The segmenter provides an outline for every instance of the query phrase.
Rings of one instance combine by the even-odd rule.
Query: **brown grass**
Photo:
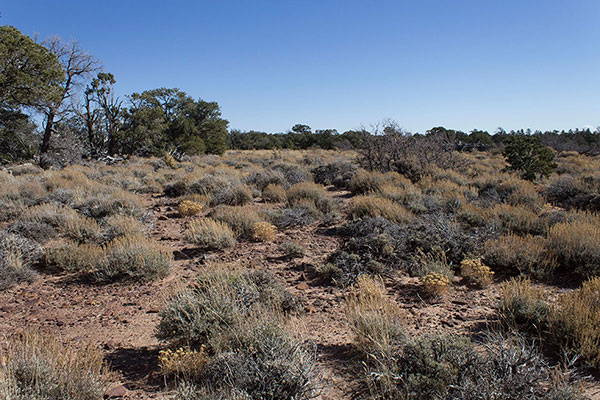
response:
[[[383,197],[373,196],[355,196],[352,200],[347,210],[349,216],[353,218],[358,218],[366,216],[375,217],[383,217],[391,221],[401,223],[408,223],[414,219],[414,215],[401,205]]]
[[[232,229],[225,223],[207,218],[189,223],[186,228],[185,233],[186,236],[189,241],[202,248],[207,249],[220,250],[234,247],[236,243]]]

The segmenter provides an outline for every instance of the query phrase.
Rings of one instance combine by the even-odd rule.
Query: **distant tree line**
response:
[[[228,130],[228,121],[222,118],[218,103],[193,98],[180,89],[170,88],[159,88],[131,94],[121,98],[115,94],[116,79],[113,74],[103,71],[100,61],[81,48],[78,42],[53,37],[39,43],[10,26],[1,26],[0,31],[0,164],[37,159],[41,165],[64,164],[83,158],[96,159],[130,155],[155,156],[168,152],[176,156],[210,153],[221,154],[228,149],[373,149],[382,137],[399,130],[394,124],[382,123],[368,129],[351,130],[341,133],[334,129],[320,129],[313,131],[309,125],[296,124],[286,133],[271,133],[252,131]],[[443,143],[445,151],[461,151],[503,149],[513,136],[526,136],[534,138],[535,142],[559,151],[573,150],[585,154],[600,154],[600,128],[563,131],[537,131],[523,130],[507,132],[500,127],[493,134],[475,129],[468,133],[436,126],[422,134],[411,134],[404,132],[399,136],[413,138],[401,140],[432,149],[431,154]]]

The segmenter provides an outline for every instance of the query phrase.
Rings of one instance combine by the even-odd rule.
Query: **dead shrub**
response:
[[[260,242],[271,241],[275,239],[276,234],[277,230],[276,227],[268,222],[258,222],[253,225],[253,231],[252,238],[256,241]]]

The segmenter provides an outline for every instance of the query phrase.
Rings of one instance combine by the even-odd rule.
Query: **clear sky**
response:
[[[1,23],[15,26],[28,36],[37,33],[41,39],[54,34],[79,40],[82,46],[102,61],[106,71],[114,73],[119,95],[161,87],[178,87],[196,98],[218,102],[231,128],[272,132],[285,131],[297,123],[309,124],[313,129],[335,128],[341,132],[391,117],[407,130],[422,132],[436,125],[467,131],[475,128],[493,131],[500,126],[507,128],[558,129],[600,125],[600,0],[429,0],[395,1],[363,0],[249,1],[19,0],[0,0]]]

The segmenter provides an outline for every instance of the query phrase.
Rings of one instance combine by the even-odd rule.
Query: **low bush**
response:
[[[106,263],[106,256],[104,250],[101,246],[93,244],[80,244],[70,241],[59,240],[50,242],[46,245],[46,252],[43,265],[46,271],[69,272],[74,272],[84,274],[91,274],[100,266]]]
[[[567,272],[573,272],[587,278],[600,275],[600,218],[591,214],[589,217],[583,217],[570,222],[558,223],[551,227],[548,236],[548,246],[550,251],[557,259],[561,268]]]
[[[33,268],[40,260],[42,256],[42,252],[40,246],[33,242],[17,234],[0,231],[0,291],[5,290],[21,282],[31,282],[36,278],[36,274]]]
[[[163,191],[164,195],[168,197],[179,197],[184,195],[188,193],[189,189],[188,185],[185,181],[181,180],[170,183],[166,184]]]
[[[298,206],[290,208],[286,208],[270,211],[267,214],[272,223],[279,229],[287,229],[296,227],[309,225],[315,222],[321,216],[319,212],[313,208]]]
[[[265,272],[254,271],[234,272],[225,272],[221,271],[200,277],[193,287],[182,289],[170,297],[161,313],[156,335],[159,339],[167,342],[173,346],[198,349],[204,344],[210,352],[220,348],[229,331],[237,329],[256,312],[264,311],[289,312],[298,309],[298,301],[277,282],[273,276]]]
[[[284,257],[288,259],[300,258],[305,255],[306,250],[301,244],[294,242],[288,241],[284,242],[277,247],[282,252]]]
[[[542,288],[534,286],[528,278],[513,278],[501,284],[502,295],[497,308],[497,312],[501,320],[505,325],[523,332],[538,334],[548,327],[548,317],[551,311],[548,302],[548,295]]]
[[[408,181],[405,177],[395,172],[390,172],[384,173],[373,171],[358,170],[353,176],[349,185],[349,190],[354,194],[359,194],[378,193],[384,185],[389,184],[404,183]]]
[[[113,215],[104,220],[103,223],[104,237],[109,241],[119,237],[128,236],[143,236],[146,232],[146,227],[137,219],[131,216],[117,215]]]
[[[113,240],[106,245],[105,250],[106,261],[97,264],[93,274],[94,279],[101,282],[111,282],[123,280],[148,281],[163,277],[167,275],[170,269],[173,258],[172,252],[162,247],[153,240],[137,236],[125,236]]]
[[[0,399],[10,399],[47,400],[51,399],[72,400],[96,400],[103,397],[105,386],[104,381],[106,376],[102,353],[93,346],[84,346],[80,348],[67,347],[60,345],[54,338],[31,332],[27,332],[7,341],[7,345],[0,354]]]
[[[428,274],[421,277],[421,283],[423,290],[427,296],[434,297],[440,297],[444,295],[450,285],[450,280],[444,275],[437,273],[433,272]]]
[[[262,192],[262,197],[265,202],[273,203],[277,203],[286,201],[287,197],[286,189],[283,186],[275,184],[269,184]]]
[[[294,185],[290,187],[287,191],[287,197],[289,204],[293,205],[294,204],[301,200],[307,199],[311,200],[316,203],[317,203],[327,196],[325,189],[322,185],[311,182],[302,182]]]
[[[231,229],[226,223],[207,218],[189,223],[186,227],[185,234],[188,240],[201,248],[205,249],[220,250],[234,247],[236,243],[233,231]]]
[[[494,270],[509,274],[523,274],[532,276],[539,279],[546,278],[550,278],[557,266],[556,260],[549,252],[546,238],[538,236],[527,235],[521,236],[514,234],[508,234],[487,241],[484,246],[484,257],[485,263],[493,268]]]
[[[488,209],[489,217],[498,228],[507,233],[511,232],[519,234],[525,234],[542,235],[546,233],[548,227],[543,219],[539,217],[536,213],[521,206],[514,206],[507,204],[500,204]]]
[[[262,221],[255,209],[247,206],[219,206],[212,211],[209,215],[210,218],[227,223],[231,228],[237,237],[251,239],[253,234],[253,227],[255,223]]]
[[[312,171],[315,183],[326,185],[332,185],[339,189],[343,189],[348,188],[357,169],[358,169],[357,165],[351,162],[341,160],[314,168]]]
[[[582,358],[585,363],[597,369],[600,369],[600,277],[595,277],[583,283],[579,289],[566,293],[560,296],[555,310],[550,317],[550,323],[552,334],[560,343],[564,345],[573,353]]]
[[[271,241],[275,239],[276,234],[277,230],[276,227],[268,222],[258,222],[253,225],[253,232],[252,236],[253,240],[260,242]]]
[[[414,219],[414,215],[399,204],[385,198],[376,196],[357,196],[352,199],[347,211],[349,216],[353,218],[372,217],[383,217],[390,221],[398,223],[409,223]]]
[[[42,222],[30,221],[22,219],[15,222],[8,226],[7,230],[11,233],[17,234],[31,240],[43,245],[58,235],[58,231],[52,226],[46,223]]]
[[[241,184],[237,185],[231,186],[226,189],[222,191],[216,192],[211,193],[211,205],[214,206],[222,204],[233,206],[242,206],[249,203],[253,201],[253,194],[251,189],[245,185]]]
[[[461,276],[471,283],[483,288],[489,287],[493,281],[494,272],[487,266],[483,264],[480,258],[475,259],[466,259],[462,261],[460,265],[461,271]]]
[[[375,357],[379,358],[389,356],[398,344],[404,330],[405,316],[398,306],[389,299],[383,281],[379,278],[373,278],[363,275],[358,278],[354,287],[345,297],[346,303],[346,314],[350,322],[351,328],[355,336],[354,343],[357,349],[369,358]]]
[[[184,200],[179,203],[178,207],[178,211],[181,216],[184,217],[194,216],[200,214],[204,207],[203,204],[189,200]]]
[[[584,399],[577,386],[568,384],[568,373],[558,370],[550,370],[549,366],[536,347],[520,337],[511,337],[491,336],[485,343],[484,350],[478,351],[468,339],[455,336],[431,335],[408,340],[396,350],[392,357],[384,358],[374,358],[367,361],[366,382],[370,390],[371,399],[522,399]]]
[[[549,202],[558,206],[568,209],[577,209],[595,211],[600,211],[600,186],[594,181],[593,177],[584,178],[578,177],[574,177],[570,175],[561,175],[551,181],[546,190],[546,195]]]

